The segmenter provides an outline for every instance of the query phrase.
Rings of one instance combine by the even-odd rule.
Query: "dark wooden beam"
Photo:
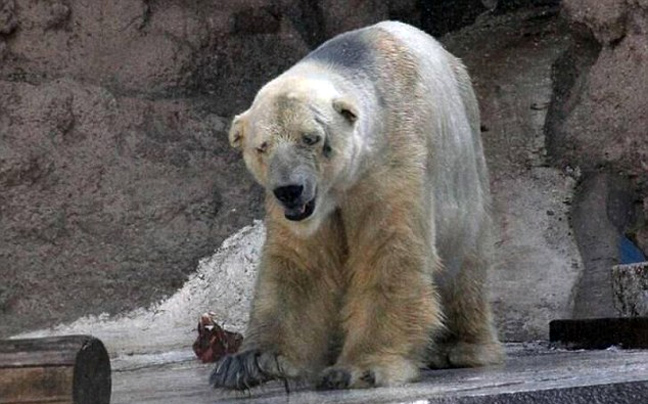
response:
[[[624,348],[648,349],[648,317],[633,317],[631,318],[606,318],[563,320],[555,320],[550,322],[550,342],[558,343],[568,348],[579,349],[604,349],[614,345]]]

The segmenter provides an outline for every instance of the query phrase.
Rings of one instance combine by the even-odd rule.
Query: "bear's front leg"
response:
[[[227,356],[217,363],[210,377],[210,384],[217,387],[239,390],[245,390],[273,379],[293,379],[312,376],[323,368],[327,359],[330,325],[330,315],[335,312],[330,290],[325,285],[325,275],[312,273],[313,268],[305,268],[297,264],[295,259],[280,258],[272,253],[272,246],[266,246],[259,269],[248,327],[241,352],[236,354]]]
[[[391,227],[383,225],[389,221],[377,221],[377,225],[362,227],[365,233],[353,236],[359,245],[351,253],[347,268],[350,277],[346,291],[342,315],[345,338],[342,351],[335,365],[324,370],[319,376],[318,385],[319,389],[360,388],[376,386],[389,386],[402,384],[417,378],[432,333],[442,327],[439,300],[432,281],[432,273],[438,264],[435,254],[428,246],[425,235],[415,236],[411,230],[417,227],[397,226]]]

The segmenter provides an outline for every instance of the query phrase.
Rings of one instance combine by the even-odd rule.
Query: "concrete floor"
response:
[[[437,371],[425,371],[421,381],[401,387],[350,391],[316,392],[305,386],[291,385],[291,393],[287,396],[282,383],[274,382],[252,390],[248,394],[213,390],[206,384],[212,365],[203,365],[196,360],[190,351],[177,351],[156,355],[126,355],[113,359],[113,404],[183,404],[248,403],[252,404],[273,403],[499,403],[549,403],[553,404],[572,403],[635,403],[648,402],[648,351],[610,349],[602,351],[576,351],[554,350],[535,344],[507,344],[508,361],[501,367],[477,369],[457,369]]]

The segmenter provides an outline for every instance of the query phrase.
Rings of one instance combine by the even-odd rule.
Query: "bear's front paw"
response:
[[[265,369],[262,364],[267,361],[268,354],[264,354],[257,350],[249,350],[233,355],[227,355],[219,361],[210,376],[209,382],[216,388],[220,387],[238,390],[246,390],[272,379],[272,375],[269,369]]]
[[[317,389],[321,390],[344,389],[349,387],[351,383],[351,372],[343,368],[328,368],[322,372],[316,385]]]
[[[417,379],[419,372],[417,364],[405,358],[398,356],[386,356],[377,360],[361,362],[361,365],[336,365],[323,370],[317,381],[317,388],[324,390],[336,389],[398,386]]]
[[[362,371],[341,367],[331,367],[326,369],[320,374],[316,387],[321,390],[328,390],[354,388],[363,388],[374,387],[376,384],[376,378],[373,370]]]

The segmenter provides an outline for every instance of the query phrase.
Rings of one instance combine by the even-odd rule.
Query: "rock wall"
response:
[[[2,0],[0,4],[0,230],[0,336],[21,329],[72,319],[86,313],[115,312],[148,304],[177,289],[196,267],[198,259],[212,253],[226,237],[262,214],[260,189],[256,188],[237,156],[229,150],[225,134],[231,112],[250,99],[253,89],[304,55],[309,48],[289,21],[248,14],[259,6],[253,2],[171,1],[113,1],[109,2],[49,1],[45,2]],[[244,27],[259,17],[263,24],[252,33]]]
[[[549,153],[555,166],[580,172],[581,180],[572,210],[573,225],[585,266],[576,297],[574,316],[579,317],[612,316],[616,314],[612,303],[611,266],[623,260],[619,243],[626,237],[648,253],[648,227],[646,223],[648,200],[648,2],[631,0],[563,0],[562,15],[572,34],[571,47],[554,65],[554,95],[547,120],[546,131]]]
[[[225,134],[231,115],[247,106],[260,86],[302,57],[309,49],[338,32],[386,19],[392,11],[407,15],[416,2],[346,2],[335,0],[230,0],[119,0],[104,2],[72,0],[0,0],[0,336],[21,330],[73,319],[83,314],[120,311],[150,304],[178,289],[200,259],[212,253],[228,235],[262,215],[261,191],[253,182],[237,155],[229,150]]]
[[[75,0],[24,1],[0,0],[0,336],[103,312],[116,313],[150,304],[178,289],[202,258],[211,254],[225,238],[262,215],[262,192],[252,181],[237,154],[229,150],[225,134],[230,116],[246,107],[260,86],[326,39],[342,31],[394,17],[441,34],[477,20],[476,24],[443,39],[450,50],[463,58],[473,75],[482,108],[484,138],[492,175],[496,218],[499,228],[497,266],[491,280],[498,323],[506,340],[545,338],[548,320],[560,317],[610,315],[608,267],[619,260],[618,239],[625,235],[648,251],[647,74],[647,3],[643,0],[564,0],[561,10],[569,35],[556,23],[555,8],[505,14],[524,5],[556,4],[554,0],[444,1],[239,0],[224,2],[209,0],[120,0],[92,3]]]

